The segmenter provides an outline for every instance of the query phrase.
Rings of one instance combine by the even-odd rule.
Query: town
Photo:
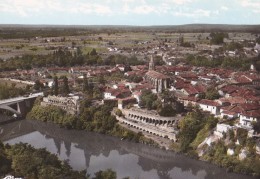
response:
[[[159,31],[149,32],[125,32],[101,32],[96,34],[75,36],[43,37],[32,37],[28,39],[0,39],[1,48],[0,52],[0,75],[1,99],[13,98],[19,96],[27,97],[36,93],[43,92],[43,97],[38,97],[39,103],[37,105],[43,108],[50,106],[55,106],[61,109],[67,114],[88,121],[89,111],[82,109],[82,105],[98,107],[104,105],[112,106],[111,115],[116,117],[117,122],[121,127],[139,134],[154,141],[164,149],[180,151],[204,160],[214,161],[217,165],[226,167],[231,171],[241,172],[259,175],[259,170],[260,145],[260,34],[245,32],[200,32],[196,33]],[[217,159],[214,153],[217,148],[225,148],[223,156],[231,156],[230,160],[243,161],[255,163],[251,169],[236,169],[237,163],[223,163],[224,159]],[[8,109],[0,106],[1,112],[11,115]],[[128,137],[120,136],[122,141]],[[33,108],[29,115],[37,110]]]

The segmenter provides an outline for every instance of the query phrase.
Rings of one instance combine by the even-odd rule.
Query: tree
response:
[[[105,81],[106,82],[103,75],[100,75],[98,78],[98,82],[101,84],[105,85]]]
[[[98,98],[96,99],[102,98],[102,93],[98,87],[96,85],[93,89],[93,98]]]
[[[83,76],[83,91],[86,92],[88,91],[89,87],[88,80],[85,74]]]
[[[211,88],[208,88],[205,94],[205,98],[209,100],[211,100],[218,99],[220,96],[218,92],[214,87],[209,87]]]
[[[96,56],[97,54],[96,49],[94,47],[90,53],[91,56]]]
[[[157,100],[157,95],[154,94],[150,91],[152,90],[143,90],[140,98],[141,100],[140,99],[140,104],[138,105],[146,107],[148,110],[155,109],[158,107],[155,104]]]
[[[116,179],[117,177],[116,172],[115,172],[110,169],[109,169],[105,171],[100,171],[95,173],[95,177],[92,179]]]
[[[211,33],[210,34],[211,40],[210,41],[211,43],[216,45],[223,44],[224,40],[224,38],[228,38],[228,34],[226,33],[221,33],[223,32],[217,33],[213,32]]]
[[[64,95],[68,95],[70,91],[69,89],[68,78],[65,76],[62,77],[63,81],[63,93]]]
[[[260,44],[260,35],[257,39],[256,37],[256,43]]]
[[[54,87],[53,85],[54,92],[54,94],[56,97],[59,93],[59,88],[58,79],[56,75],[54,78],[54,85],[53,83]]]
[[[171,116],[175,116],[176,115],[176,111],[173,109],[172,105],[168,104],[165,105],[158,111],[160,116],[170,117]]]
[[[42,84],[39,80],[36,80],[34,86],[35,91],[36,90],[40,90],[40,89],[44,88],[43,82]]]
[[[260,133],[260,120],[257,120],[257,122],[254,121],[252,122],[253,128],[255,132]]]
[[[203,127],[205,120],[204,116],[203,115],[200,110],[195,108],[195,111],[188,113],[185,117],[185,118],[180,121],[179,124],[180,131],[177,137],[180,143],[180,150],[184,152],[187,152],[190,147],[190,145],[195,138],[200,129]]]

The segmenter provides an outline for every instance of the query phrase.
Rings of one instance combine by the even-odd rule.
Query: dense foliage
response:
[[[31,146],[27,144],[16,144],[12,146],[6,145],[4,146],[0,141],[0,177],[5,175],[10,174],[17,177],[24,177],[30,179],[45,179],[49,178],[54,179],[66,178],[75,179],[82,179],[87,178],[85,170],[81,172],[73,171],[71,168],[66,162],[62,162],[58,160],[57,156],[48,152],[44,149],[35,149]]]
[[[161,116],[168,117],[175,116],[176,114],[184,112],[184,108],[183,104],[178,101],[175,96],[171,94],[167,91],[164,91],[159,97],[155,94],[152,93],[151,90],[143,90],[140,98],[140,100],[141,98],[139,106],[147,108],[149,110],[157,110],[158,114]]]
[[[104,65],[114,65],[118,64],[133,65],[143,65],[144,63],[144,62],[137,59],[138,58],[134,56],[128,57],[123,55],[117,54],[119,55],[111,55],[105,59],[104,60]]]
[[[227,57],[222,58],[222,57],[215,59],[210,59],[204,56],[199,56],[201,55],[196,56],[192,55],[188,55],[186,59],[186,61],[189,65],[203,67],[216,67],[234,70],[249,70],[252,60],[246,58],[236,57],[235,58]]]
[[[200,141],[206,139],[204,138],[202,139],[201,135],[205,133],[201,132],[200,134],[200,130],[205,131],[204,126],[206,130],[210,130],[215,127],[217,123],[217,119],[213,117],[209,116],[210,117],[205,116],[198,108],[195,108],[195,110],[187,114],[184,119],[181,120],[179,124],[180,131],[177,137],[180,144],[180,150],[184,152],[189,152],[187,151],[192,150],[192,147],[196,147],[198,146],[194,144],[200,144],[198,143],[203,141]],[[192,144],[193,140],[195,142]]]
[[[153,109],[157,109],[157,95],[152,93],[151,90],[143,90],[140,98],[140,103],[139,105],[144,107],[148,109],[149,110]]]
[[[240,173],[249,174],[260,176],[260,156],[256,155],[255,146],[255,140],[247,137],[247,130],[238,128],[235,134],[232,129],[228,133],[224,138],[228,138],[228,140],[224,142],[224,140],[219,140],[218,142],[212,143],[210,147],[206,144],[203,146],[199,146],[207,137],[211,135],[212,130],[217,124],[218,120],[212,116],[208,116],[200,112],[199,108],[195,108],[193,112],[188,113],[186,117],[179,123],[180,132],[177,137],[179,145],[173,146],[177,149],[193,157],[198,157],[198,152],[203,153],[201,159],[217,164],[218,166],[225,167],[228,171],[232,171]],[[247,157],[242,162],[238,158],[239,154],[243,148],[247,149]],[[232,156],[227,155],[228,148],[234,149],[235,154]],[[235,145],[235,141],[239,141],[239,145]],[[229,141],[229,144],[226,142]]]
[[[48,55],[23,55],[22,57],[18,57],[10,58],[8,61],[0,60],[0,71],[4,71],[20,69],[28,69],[46,67],[51,67],[55,66],[62,67],[66,67],[86,65],[113,65],[118,64],[137,65],[144,64],[144,62],[139,60],[134,56],[129,57],[121,55],[112,55],[105,59],[102,59],[100,55],[93,48],[92,51],[86,55],[82,53],[81,49],[79,48],[74,52],[67,49],[61,49],[61,48]]]
[[[52,122],[58,124],[62,127],[65,127],[69,129],[74,129],[92,131],[115,136],[137,142],[147,143],[154,144],[153,140],[146,139],[142,133],[135,133],[118,125],[115,117],[111,115],[112,106],[104,105],[95,107],[91,106],[91,102],[85,99],[82,103],[80,111],[81,115],[77,116],[67,114],[66,111],[54,106],[48,106],[44,107],[39,105],[35,105],[27,116],[27,119],[38,120],[46,122]]]
[[[116,179],[117,177],[116,172],[115,172],[110,169],[109,169],[105,171],[100,171],[95,173],[95,177],[92,179]]]
[[[218,165],[227,169],[227,171],[232,171],[240,173],[249,174],[257,176],[260,176],[260,158],[259,156],[255,154],[254,144],[252,145],[249,138],[248,140],[248,144],[244,145],[245,146],[249,149],[249,153],[247,157],[247,158],[242,161],[239,160],[237,154],[238,156],[238,153],[241,149],[241,145],[235,146],[237,145],[234,145],[235,155],[231,156],[227,155],[227,151],[228,147],[225,145],[223,141],[221,141],[212,144],[203,156],[202,158],[205,160],[210,161]]]
[[[15,87],[15,86],[14,82],[11,86],[9,86],[6,84],[0,84],[0,100],[2,99],[6,99],[14,97],[23,95],[25,94],[25,90],[24,89]]]
[[[223,43],[224,42],[224,38],[228,38],[228,34],[226,33],[221,32],[217,33],[213,32],[211,34],[210,32],[211,41],[210,39],[211,44],[215,44],[218,45]]]

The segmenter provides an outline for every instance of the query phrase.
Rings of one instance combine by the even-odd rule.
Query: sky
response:
[[[260,0],[0,0],[0,24],[39,24],[62,25],[135,25],[139,26],[156,25],[176,25],[200,23],[215,24],[260,24]]]

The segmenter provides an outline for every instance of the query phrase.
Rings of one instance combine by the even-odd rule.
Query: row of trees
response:
[[[68,78],[65,76],[61,76],[60,79],[62,79],[62,84],[63,84],[60,88],[59,85],[59,81],[57,76],[54,77],[53,90],[53,94],[57,96],[58,94],[67,95],[68,95],[70,91],[69,87]]]
[[[144,62],[137,59],[137,57],[133,56],[129,57],[121,55],[112,55],[105,59],[102,59],[100,55],[99,56],[95,49],[93,49],[87,54],[83,54],[83,53],[79,47],[75,52],[72,52],[66,49],[61,49],[61,48],[56,51],[55,50],[52,54],[44,55],[23,55],[22,57],[18,57],[10,58],[8,61],[0,60],[0,71],[4,71],[20,69],[31,69],[37,67],[37,68],[44,67],[56,66],[63,67],[80,66],[83,65],[111,65],[120,64],[137,65],[144,64]]]
[[[237,70],[241,70],[246,71],[244,70],[249,70],[252,60],[245,58],[236,57],[236,58],[227,57],[215,59],[210,59],[206,57],[202,56],[198,56],[191,55],[187,56],[186,61],[189,65],[203,67],[219,67],[227,69]]]

